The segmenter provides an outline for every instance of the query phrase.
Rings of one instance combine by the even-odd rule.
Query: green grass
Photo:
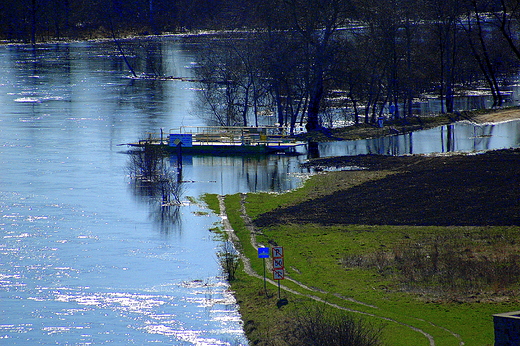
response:
[[[266,246],[270,240],[284,246],[286,275],[310,287],[318,288],[319,292],[309,291],[285,279],[281,284],[300,293],[296,295],[282,290],[282,297],[288,299],[289,304],[280,308],[276,306],[278,292],[276,286],[268,285],[269,297],[265,295],[262,280],[248,276],[241,269],[232,285],[239,302],[248,338],[257,345],[283,345],[284,336],[290,330],[292,318],[296,310],[315,303],[308,295],[314,296],[347,309],[355,310],[354,315],[362,316],[372,323],[385,325],[382,336],[385,345],[410,346],[430,345],[425,336],[409,327],[419,328],[433,337],[437,346],[459,345],[461,340],[467,345],[492,345],[494,340],[492,314],[518,310],[518,298],[514,295],[507,299],[508,293],[487,294],[469,299],[461,292],[442,296],[429,292],[412,292],[405,290],[395,275],[384,275],[375,268],[345,267],[341,260],[349,255],[362,255],[390,252],[400,248],[405,244],[425,242],[435,239],[457,238],[457,242],[489,257],[498,251],[515,250],[520,242],[520,227],[437,227],[348,225],[336,226],[307,225],[283,225],[262,229],[262,234],[257,235],[256,240]],[[248,194],[246,201],[247,212],[252,218],[275,208],[300,202],[316,196],[329,193],[338,177],[333,174],[317,175],[306,182],[303,188],[284,194],[277,195],[264,193]],[[242,251],[251,261],[253,269],[259,274],[263,273],[262,260],[258,259],[256,249],[250,244],[250,235],[239,213],[241,195],[232,195],[225,198],[228,217],[241,243]],[[210,194],[204,198],[214,209],[215,204]],[[338,296],[354,299],[358,302],[338,298]]]
[[[439,232],[468,232],[468,229],[443,229],[412,227],[366,227],[361,226],[329,227],[314,225],[293,225],[263,231],[267,236],[284,246],[286,271],[289,276],[308,285],[380,307],[375,311],[353,304],[337,303],[348,307],[390,318],[418,327],[439,338],[438,345],[456,345],[458,340],[441,330],[419,320],[424,319],[461,335],[467,345],[483,345],[492,344],[493,338],[492,314],[507,311],[512,308],[511,304],[484,303],[480,304],[469,304],[438,302],[432,297],[426,304],[420,297],[401,291],[398,283],[379,274],[376,270],[354,269],[347,270],[340,263],[341,256],[347,253],[362,253],[373,252],[379,249],[398,246],[401,240],[418,239],[428,234],[433,235]],[[407,344],[400,340],[394,340],[390,345],[416,345],[417,340]],[[499,228],[489,229],[490,233],[503,231]]]
[[[217,196],[218,195],[210,194],[203,194],[201,198],[212,211],[216,214],[220,214],[220,209],[219,202]]]

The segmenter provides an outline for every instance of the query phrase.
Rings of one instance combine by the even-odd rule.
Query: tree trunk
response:
[[[316,130],[320,127],[319,116],[321,101],[323,94],[323,72],[318,71],[314,85],[311,91],[309,104],[308,108],[307,121],[306,127],[307,131],[311,131]]]
[[[37,14],[37,5],[36,0],[32,0],[31,3],[31,44],[33,44],[33,46],[36,42],[36,33],[37,17],[36,12]]]

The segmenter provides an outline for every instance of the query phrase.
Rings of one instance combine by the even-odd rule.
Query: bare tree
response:
[[[256,113],[257,111],[258,82],[256,77],[254,59],[254,51],[250,46],[255,41],[243,40],[239,37],[233,38],[224,38],[214,41],[204,49],[204,54],[201,58],[200,67],[196,71],[197,77],[200,81],[202,88],[201,96],[213,119],[218,125],[227,126],[239,125],[248,126],[251,105]]]
[[[291,28],[299,33],[301,44],[305,49],[303,58],[307,63],[309,101],[307,107],[307,122],[306,126],[308,130],[317,130],[321,125],[320,118],[321,102],[327,93],[326,82],[330,75],[330,69],[333,59],[335,48],[335,37],[339,29],[349,23],[352,17],[353,7],[349,0],[285,0],[284,9],[289,15]]]
[[[520,59],[520,45],[518,34],[519,27],[520,21],[520,2],[517,0],[500,0],[500,6],[494,12],[495,17],[499,24],[499,28],[507,43],[518,59]]]
[[[431,0],[427,2],[427,14],[431,19],[432,37],[435,41],[436,52],[437,60],[434,66],[437,66],[438,72],[438,78],[440,82],[439,88],[439,94],[441,101],[441,113],[447,112],[449,113],[453,112],[454,100],[455,67],[457,56],[457,49],[460,40],[459,35],[459,27],[458,25],[459,19],[463,12],[463,7],[460,2],[448,1]]]
[[[503,98],[498,81],[496,67],[492,61],[491,53],[489,49],[489,40],[486,38],[489,37],[489,26],[485,25],[485,21],[481,12],[487,13],[487,9],[477,2],[477,0],[469,0],[470,4],[466,18],[467,18],[463,25],[467,34],[473,56],[477,62],[480,69],[489,87],[493,97],[493,107],[500,107],[503,102]]]

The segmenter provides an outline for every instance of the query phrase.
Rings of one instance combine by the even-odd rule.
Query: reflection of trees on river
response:
[[[200,182],[208,182],[216,185],[207,188],[218,193],[224,193],[229,194],[246,191],[256,192],[259,191],[272,191],[279,192],[293,189],[299,186],[300,180],[291,173],[300,173],[300,164],[303,159],[297,156],[264,155],[247,157],[239,156],[194,156],[190,158],[192,166],[205,167],[212,167],[212,169],[198,169],[196,175],[190,175],[190,179],[194,179]],[[190,156],[184,156],[185,161]]]
[[[460,122],[427,130],[417,131],[412,133],[361,140],[320,143],[318,147],[318,152],[321,157],[330,156],[340,156],[344,155],[351,156],[371,154],[392,155],[422,154],[456,152],[474,152],[488,150],[517,147],[520,129],[520,120],[496,124],[474,124],[467,122]]]
[[[152,217],[160,226],[161,231],[168,233],[172,227],[180,222],[180,207],[181,203],[180,198],[182,194],[182,186],[180,169],[176,172],[172,171],[167,159],[164,154],[161,148],[153,145],[145,145],[141,149],[131,153],[128,165],[128,170],[132,188],[135,195],[141,201],[149,204]]]
[[[420,139],[416,138],[420,133],[410,133],[397,136],[389,136],[362,141],[366,144],[366,154],[392,155],[396,156],[399,155],[414,154],[418,152],[438,152],[445,153],[463,150],[472,151],[487,150],[492,147],[491,142],[493,133],[494,125],[488,125],[482,126],[477,124],[470,126],[456,126],[452,124],[430,130],[432,134],[430,139],[427,139],[427,143]],[[426,146],[431,146],[432,150],[424,150]],[[414,148],[414,137],[417,145]]]

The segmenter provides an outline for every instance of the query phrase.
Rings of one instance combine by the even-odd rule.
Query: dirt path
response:
[[[311,294],[305,294],[280,284],[280,288],[293,294],[307,297],[314,300],[328,305],[341,310],[364,315],[381,319],[388,322],[393,322],[408,328],[421,334],[428,339],[430,346],[435,346],[435,341],[432,335],[417,327],[383,316],[358,310],[347,308],[331,302]],[[263,280],[264,277],[256,273],[251,266],[250,260],[243,253],[240,241],[236,235],[228,219],[224,200],[224,196],[218,196],[221,217],[225,232],[228,234],[229,238],[234,244],[244,265],[244,271],[251,276]],[[262,244],[257,243],[256,238],[257,231],[245,210],[245,195],[242,195],[241,206],[241,216],[250,234],[250,241],[254,248],[258,249]],[[327,292],[310,287],[287,276],[285,278],[302,288],[311,292],[329,294]],[[348,297],[344,297],[340,295],[332,294],[336,297],[342,300],[372,308],[379,309],[378,307]],[[464,345],[464,343],[459,335],[445,328],[426,321],[431,325],[444,331],[449,333],[458,340],[460,346]],[[270,279],[265,279],[271,284],[277,286],[278,283]],[[421,318],[416,320],[424,321]]]

